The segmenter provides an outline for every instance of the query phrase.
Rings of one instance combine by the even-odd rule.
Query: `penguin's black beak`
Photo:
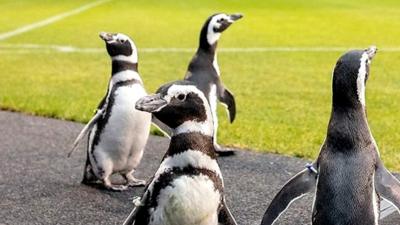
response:
[[[243,14],[237,13],[229,15],[230,20],[233,22],[238,20],[242,18],[243,16]]]
[[[376,54],[378,49],[377,48],[376,46],[370,46],[369,48],[365,50],[368,56],[368,57],[370,60],[373,59],[373,58]]]
[[[159,111],[169,103],[164,99],[162,97],[160,94],[153,94],[155,95],[151,95],[143,97],[137,101],[135,107],[137,110],[144,111],[152,113],[153,112],[157,112]]]
[[[107,42],[112,41],[113,39],[113,35],[110,33],[104,32],[100,32],[99,37],[103,40]]]

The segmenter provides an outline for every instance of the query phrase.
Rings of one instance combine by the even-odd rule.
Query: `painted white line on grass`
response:
[[[106,51],[105,48],[83,48],[71,46],[63,45],[50,45],[28,44],[0,44],[0,53],[13,53],[48,52],[77,53],[102,53]],[[218,51],[221,52],[232,53],[251,52],[249,53],[258,52],[343,52],[347,51],[351,49],[363,49],[358,47],[325,47],[319,46],[321,47],[260,47],[238,48],[219,48]],[[139,48],[139,52],[148,53],[161,53],[165,52],[188,53],[192,53],[197,49],[193,48]],[[379,51],[390,52],[400,52],[400,47],[388,47],[384,48],[380,48]]]
[[[23,26],[14,30],[8,32],[2,33],[0,33],[0,41],[4,40],[17,35],[36,29],[53,23],[63,19],[70,16],[77,14],[92,8],[107,2],[112,1],[110,0],[97,0],[99,1],[92,2],[82,6],[73,10],[69,11],[53,16],[41,21]]]
[[[16,52],[19,51],[23,51],[28,52],[26,51],[35,52],[55,52],[53,51],[59,52],[63,52],[67,53],[72,52],[84,52],[91,53],[102,52],[106,51],[105,48],[81,48],[72,46],[62,45],[49,45],[27,44],[0,44],[0,52],[3,51],[7,51],[9,52],[15,50]]]

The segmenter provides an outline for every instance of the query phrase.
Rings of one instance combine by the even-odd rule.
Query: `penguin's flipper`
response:
[[[135,207],[131,212],[127,218],[125,220],[123,224],[124,225],[133,225],[135,221],[138,210],[139,212],[139,207]]]
[[[261,225],[269,225],[273,224],[284,211],[289,207],[291,203],[309,193],[315,190],[318,174],[314,167],[311,167],[306,169],[299,173],[289,180],[274,198],[267,209],[264,215],[262,220]],[[312,166],[316,166],[315,162]]]
[[[375,183],[376,189],[380,196],[392,205],[385,204],[383,200],[381,203],[380,214],[380,219],[381,219],[397,211],[400,213],[400,181],[395,178],[383,165],[382,162],[379,162],[375,173]]]
[[[398,211],[397,207],[396,207],[390,202],[384,199],[381,199],[380,206],[379,219],[381,220],[397,211]]]
[[[173,135],[173,130],[165,124],[159,120],[153,115],[152,116],[152,121],[151,121],[153,125],[159,129],[164,135],[165,136],[169,138]]]
[[[147,215],[143,215],[144,213],[143,212],[147,210],[145,204],[150,196],[148,189],[154,178],[154,174],[149,180],[144,189],[145,190],[143,195],[142,198],[135,198],[132,202],[134,203],[135,207],[131,212],[124,222],[123,225],[134,225],[136,221],[137,223],[138,224],[146,224],[148,223],[148,219]]]
[[[222,87],[220,91],[219,92],[218,99],[227,107],[228,111],[229,118],[231,123],[234,121],[236,114],[236,108],[235,99],[232,93],[227,89]]]
[[[69,153],[68,152],[68,157],[72,156],[71,155],[76,149],[78,145],[84,136],[91,130],[103,113],[103,111],[102,109],[98,109],[94,117],[89,121],[81,131],[75,140],[73,144],[73,146]]]
[[[148,224],[148,218],[149,220],[147,213],[144,213],[147,209],[145,205],[146,202],[149,197],[148,189],[147,189],[150,184],[151,183],[148,183],[145,188],[146,191],[144,193],[142,198],[138,197],[136,198],[132,201],[135,206],[134,208],[129,215],[125,220],[123,224],[124,225],[144,224]]]
[[[218,217],[218,224],[225,225],[237,225],[237,224],[234,218],[229,209],[226,205],[225,198],[222,203],[222,206],[219,212]]]

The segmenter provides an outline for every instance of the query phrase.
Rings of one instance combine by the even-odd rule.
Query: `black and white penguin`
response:
[[[141,160],[143,153],[149,134],[151,119],[151,114],[144,112],[135,109],[135,102],[142,97],[147,95],[141,79],[138,72],[138,59],[136,46],[132,40],[126,35],[118,33],[116,34],[101,32],[99,37],[105,41],[107,51],[112,60],[112,75],[108,85],[107,93],[100,103],[94,116],[81,132],[74,143],[73,151],[85,134],[89,132],[88,138],[87,157],[82,183],[87,184],[91,184],[101,181],[106,188],[113,190],[125,190],[129,186],[140,186],[145,184],[145,181],[137,179],[132,175]],[[110,176],[115,173],[120,173],[126,180],[126,185],[115,185],[111,183]]]
[[[211,16],[207,19],[202,28],[200,33],[199,46],[188,67],[188,70],[184,79],[195,83],[197,88],[203,92],[210,104],[214,122],[214,144],[217,152],[221,155],[232,155],[234,151],[221,148],[217,143],[217,131],[218,127],[217,106],[217,99],[227,107],[231,124],[234,121],[236,113],[235,99],[233,95],[223,84],[220,76],[220,72],[217,60],[217,47],[218,41],[223,31],[224,31],[232,24],[243,16],[240,14],[231,14],[231,15],[220,13]]]
[[[200,225],[237,224],[225,204],[223,178],[217,161],[213,143],[213,129],[212,114],[205,95],[190,81],[177,81],[162,86],[155,95],[146,96],[137,101],[136,108],[146,112],[150,112],[162,122],[169,126],[173,131],[169,147],[161,163],[152,180],[148,185],[140,201],[123,224],[129,224],[152,225]]]
[[[376,53],[376,47],[373,46],[365,50],[354,50],[346,53],[338,60],[333,73],[332,96],[332,111],[325,141],[321,148],[319,156],[316,161],[290,180],[275,197],[265,213],[261,225],[273,224],[288,206],[294,201],[302,196],[311,192],[315,193],[312,218],[312,225],[377,225],[379,219],[391,213],[390,208],[400,210],[400,183],[384,166],[380,159],[378,149],[369,127],[366,114],[365,99],[365,88],[369,73],[370,62]],[[392,207],[387,207],[387,202],[391,203]],[[380,204],[381,199],[385,200]]]

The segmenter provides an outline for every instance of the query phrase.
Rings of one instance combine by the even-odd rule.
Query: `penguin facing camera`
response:
[[[236,223],[225,202],[223,178],[218,164],[213,141],[213,129],[212,113],[207,100],[202,91],[198,89],[194,83],[187,81],[177,81],[164,85],[158,89],[157,94],[152,95],[141,98],[136,104],[136,108],[143,111],[152,113],[156,118],[170,127],[173,131],[169,147],[161,163],[152,180],[146,188],[141,200],[136,200],[136,206],[125,221],[125,225],[137,224],[144,225],[186,225],[190,224],[203,225],[232,225]]]

